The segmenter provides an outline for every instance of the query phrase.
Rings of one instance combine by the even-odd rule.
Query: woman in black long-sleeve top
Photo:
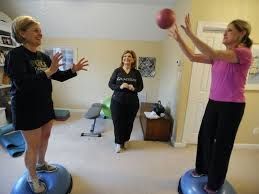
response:
[[[53,120],[55,118],[52,97],[52,89],[51,78],[60,81],[64,81],[77,75],[76,71],[85,70],[88,61],[83,58],[69,70],[63,72],[59,71],[59,63],[62,58],[62,54],[58,53],[53,56],[52,60],[45,54],[36,50],[41,44],[42,35],[40,25],[36,20],[29,16],[20,16],[13,21],[12,28],[12,34],[17,42],[22,44],[16,48],[15,48],[8,53],[5,60],[5,71],[11,80],[11,104],[13,124],[16,130],[21,130],[27,145],[24,160],[29,173],[27,179],[31,188],[34,193],[43,193],[46,189],[46,185],[42,181],[38,179],[36,172],[53,172],[57,169],[56,166],[48,164],[45,160],[45,156],[47,148]]]
[[[112,118],[114,126],[115,142],[115,149],[116,153],[122,152],[120,151],[125,148],[125,142],[129,141],[131,134],[134,122],[139,106],[138,92],[140,92],[143,88],[143,81],[140,73],[136,68],[135,70],[136,64],[136,56],[135,52],[130,50],[126,50],[123,54],[121,58],[121,63],[120,67],[115,69],[111,77],[109,82],[109,86],[114,92],[112,96],[111,103],[111,110]]]

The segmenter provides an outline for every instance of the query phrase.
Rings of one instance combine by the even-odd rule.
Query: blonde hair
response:
[[[30,16],[20,16],[16,18],[15,18],[12,24],[12,35],[16,42],[20,43],[24,43],[25,41],[25,39],[21,36],[20,32],[24,32],[25,31],[32,26],[32,25],[37,24],[39,25],[40,23],[32,17]]]
[[[125,50],[122,55],[121,58],[121,64],[120,65],[122,68],[123,64],[123,56],[128,53],[131,54],[134,60],[135,61],[131,64],[131,68],[134,69],[136,68],[137,58],[135,52],[132,50]]]

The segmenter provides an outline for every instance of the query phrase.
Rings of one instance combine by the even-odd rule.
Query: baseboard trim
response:
[[[259,149],[259,144],[234,144],[234,149]]]
[[[238,144],[234,144],[234,149],[259,149],[259,144],[242,144],[236,143]],[[189,144],[182,142],[173,142],[172,140],[171,144],[172,142],[173,147],[179,148],[183,148],[187,146]]]
[[[183,148],[187,146],[187,144],[182,142],[171,142],[173,146],[173,147],[178,148]]]

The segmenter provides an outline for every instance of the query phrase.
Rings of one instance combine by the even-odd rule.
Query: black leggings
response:
[[[111,107],[110,105],[111,110],[112,118],[114,126],[115,143],[118,144],[123,144],[130,139],[131,133],[133,128],[133,124],[138,110],[139,108],[139,102],[130,104],[122,104],[112,99],[111,102]]]
[[[197,173],[206,174],[208,175],[208,187],[214,190],[218,190],[224,183],[228,168],[230,157],[238,128],[244,112],[245,107],[245,103],[221,102],[209,100],[203,118],[199,133],[196,160],[196,169]]]

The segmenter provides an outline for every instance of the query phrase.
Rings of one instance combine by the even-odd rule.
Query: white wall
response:
[[[64,106],[72,108],[84,108],[93,102],[100,101],[104,96],[112,94],[107,86],[107,82],[113,69],[118,66],[120,56],[123,50],[127,49],[131,49],[135,50],[138,56],[156,57],[157,59],[155,78],[144,78],[144,91],[147,95],[147,101],[152,102],[160,99],[175,112],[177,80],[177,70],[175,62],[179,55],[177,50],[177,46],[170,40],[168,40],[167,31],[159,29],[156,25],[155,20],[156,13],[162,8],[167,7],[173,8],[174,0],[170,5],[170,0],[160,1],[152,1],[142,0],[131,3],[104,3],[100,0],[96,3],[88,1],[82,1],[54,0],[50,1],[42,0],[7,0],[9,1],[0,0],[1,5],[1,9],[13,18],[19,15],[31,15],[39,19],[41,23],[45,39],[43,46],[67,46],[75,48],[78,52],[78,57],[89,57],[90,65],[89,72],[83,72],[76,78],[63,83],[53,82],[54,89],[53,96],[57,106]],[[182,13],[187,9],[183,6],[183,10],[176,11],[178,21],[183,19]],[[122,40],[122,42],[113,42],[110,40]],[[140,42],[131,42],[126,40],[136,40]],[[184,4],[179,1],[174,4]],[[156,3],[161,1],[161,4]],[[111,60],[110,56],[114,57]],[[121,0],[120,2],[126,2]]]
[[[102,3],[106,1],[96,0],[81,1],[55,0],[48,1],[46,0],[0,0],[1,9],[13,18],[19,15],[30,15],[38,19],[41,23],[45,37],[55,37],[86,38],[126,40],[163,40],[167,34],[156,26],[155,19],[157,12],[162,8],[169,6],[170,0],[159,0],[157,3],[139,0],[147,3],[137,3],[137,1],[130,3],[119,3],[128,1],[123,1],[113,0],[112,3]],[[172,6],[175,0],[171,0],[170,6]]]
[[[179,97],[178,91],[179,83],[181,78],[182,70],[184,64],[182,58],[182,53],[176,41],[171,38],[167,37],[167,39],[163,41],[162,61],[163,65],[160,71],[160,75],[159,98],[166,107],[171,110],[171,115],[176,119],[176,107],[178,100],[178,95]],[[185,15],[191,11],[191,0],[187,0],[183,1],[177,1],[172,9],[176,12],[176,21],[178,25],[184,24]],[[180,26],[179,29],[181,31]]]
[[[132,41],[112,40],[76,39],[59,39],[55,38],[53,39],[46,39],[43,45],[50,46],[61,46],[69,45],[77,50],[78,58],[85,57],[89,59],[90,66],[89,67],[89,71],[85,72],[80,72],[77,77],[62,83],[53,81],[53,97],[55,106],[81,109],[86,108],[91,104],[96,102],[100,102],[104,97],[112,94],[112,90],[108,86],[109,79],[114,69],[119,66],[122,52],[127,49],[131,49],[135,51],[138,57],[141,56],[152,56],[157,58],[157,72],[161,71],[160,70],[162,46],[161,43],[152,41]],[[153,102],[157,100],[159,88],[159,80],[160,76],[159,73],[153,78],[143,78],[144,84],[144,90],[147,94],[147,99],[149,102]]]

